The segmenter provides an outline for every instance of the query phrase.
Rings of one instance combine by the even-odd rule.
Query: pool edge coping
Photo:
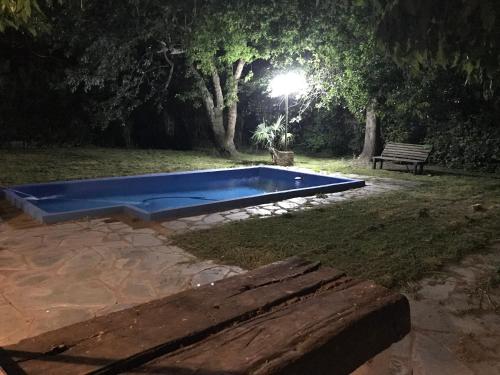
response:
[[[123,213],[133,216],[145,221],[172,220],[184,217],[200,215],[280,201],[297,197],[302,197],[325,193],[334,193],[366,186],[366,181],[347,177],[337,177],[310,171],[306,172],[278,166],[258,165],[246,167],[207,169],[188,171],[166,172],[126,176],[117,176],[98,178],[61,181],[54,181],[42,183],[15,185],[7,189],[0,189],[0,193],[12,204],[38,221],[47,224],[52,224],[60,222],[88,218],[98,217]],[[254,195],[191,206],[186,206],[149,212],[133,205],[119,204],[95,208],[50,213],[40,208],[16,193],[16,189],[43,185],[70,184],[85,182],[110,181],[140,178],[216,172],[234,170],[247,170],[250,169],[264,169],[285,171],[291,173],[299,173],[309,175],[341,179],[346,181],[332,184],[321,185],[299,189],[291,189]]]

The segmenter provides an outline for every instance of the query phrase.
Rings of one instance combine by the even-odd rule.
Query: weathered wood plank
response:
[[[403,147],[416,148],[430,149],[433,147],[429,144],[415,144],[407,143],[393,142],[389,142],[386,144]]]
[[[372,158],[375,160],[380,160],[380,161],[384,160],[391,161],[396,161],[403,162],[411,164],[417,163],[421,164],[424,163],[423,161],[411,159],[398,158],[394,157],[377,156]]]
[[[107,372],[139,365],[151,359],[197,341],[234,323],[248,318],[260,312],[265,311],[290,299],[313,293],[327,283],[337,280],[342,283],[348,280],[343,273],[330,269],[318,269],[319,265],[296,259],[284,261],[215,283],[146,304],[50,332],[5,348],[3,354],[9,356],[17,365],[19,370],[29,374],[82,374],[92,372]]]
[[[421,158],[422,157],[427,157],[428,154],[424,154],[409,152],[403,152],[391,150],[389,150],[383,152],[383,156],[396,155],[404,155],[408,156]]]
[[[324,287],[312,296],[297,300],[229,328],[202,341],[152,361],[141,367],[127,372],[127,374],[164,373],[175,375],[194,374],[204,375],[215,374],[253,374],[257,375],[272,374],[320,374],[343,375],[348,374],[370,358],[407,334],[410,330],[409,305],[405,298],[368,282],[352,281],[341,286],[333,284]]]

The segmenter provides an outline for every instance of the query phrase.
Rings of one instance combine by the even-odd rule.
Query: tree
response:
[[[318,96],[320,106],[328,106],[334,104],[345,106],[360,122],[365,121],[365,143],[359,158],[369,159],[380,151],[381,143],[381,125],[379,117],[385,98],[398,88],[404,78],[404,74],[378,47],[373,33],[369,26],[369,14],[366,9],[348,1],[333,2],[329,1],[322,1],[315,4],[301,4],[301,13],[305,15],[300,35],[308,35],[304,42],[307,59],[307,67],[313,80],[313,95]]]
[[[68,76],[68,82],[74,91],[83,90],[97,99],[95,104],[101,114],[102,123],[121,122],[125,131],[134,111],[146,102],[154,102],[158,109],[164,108],[171,78],[184,72],[193,83],[192,89],[175,92],[181,98],[202,104],[207,114],[207,121],[215,145],[222,155],[236,156],[234,138],[238,109],[238,91],[247,64],[269,55],[273,22],[279,22],[280,18],[273,11],[274,3],[263,2],[258,6],[247,0],[228,2],[221,0],[193,0],[185,2],[152,0],[140,1],[136,0],[112,1],[103,4],[94,0],[87,0],[83,11],[68,6],[68,17],[62,17],[62,24],[60,28],[78,63]]]
[[[464,73],[469,81],[483,82],[490,93],[500,78],[499,58],[500,4],[497,0],[421,0],[417,1],[407,0],[364,0],[372,15],[372,23],[378,39],[386,50],[392,55],[399,64],[410,66],[416,71],[421,71],[428,67],[436,67],[456,69]]]
[[[210,127],[213,133],[215,144],[222,155],[235,156],[237,152],[234,142],[234,137],[236,124],[239,82],[246,64],[255,60],[263,55],[259,48],[260,39],[266,34],[260,27],[264,25],[257,20],[262,10],[249,6],[249,1],[239,1],[235,3],[228,4],[224,1],[204,1],[189,33],[181,43],[186,52],[189,71],[195,82],[197,92],[195,96],[200,97],[207,113]]]

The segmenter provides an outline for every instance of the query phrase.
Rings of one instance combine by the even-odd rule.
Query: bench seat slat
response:
[[[393,150],[401,152],[409,152],[422,153],[426,153],[430,152],[428,150],[418,149],[404,149],[392,147],[386,147],[385,150]]]
[[[424,163],[424,161],[420,160],[410,159],[406,159],[395,157],[376,156],[373,159],[379,160],[398,161],[412,163]]]
[[[418,161],[425,162],[427,158],[413,155],[406,155],[394,154],[390,153],[392,154],[385,154],[381,155],[382,158],[386,158],[405,159],[415,160]]]
[[[407,155],[411,155],[423,157],[428,157],[426,156],[430,153],[409,152],[405,152],[394,150],[383,150],[385,151],[381,154],[384,155],[390,154]]]
[[[390,142],[386,144],[386,147],[391,147],[400,149],[413,150],[429,150],[432,148],[428,145],[418,145],[402,144],[398,144],[390,143]]]
[[[402,152],[415,153],[428,154],[429,152],[429,150],[423,150],[403,149],[391,147],[386,147],[384,151],[391,151]]]

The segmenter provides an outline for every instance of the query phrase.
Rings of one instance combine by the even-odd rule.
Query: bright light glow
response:
[[[277,97],[289,95],[296,94],[300,95],[306,92],[308,85],[304,73],[299,71],[291,71],[277,76],[271,80],[269,87],[271,97]]]

